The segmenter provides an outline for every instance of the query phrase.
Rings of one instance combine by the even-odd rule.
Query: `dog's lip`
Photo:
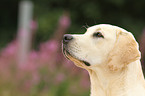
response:
[[[66,58],[70,60],[68,56],[68,55],[72,57],[70,53],[66,50],[63,48],[63,53]]]
[[[90,63],[86,61],[82,61],[86,66],[90,66]]]
[[[72,56],[72,55],[69,51],[64,48],[63,47],[63,52],[66,58],[70,60],[68,56],[68,55],[80,61],[81,62],[83,62],[86,66],[90,66],[90,63],[86,61],[78,59],[77,57]]]

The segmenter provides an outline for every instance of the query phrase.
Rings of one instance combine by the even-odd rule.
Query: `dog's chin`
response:
[[[64,49],[63,52],[66,58],[74,62],[76,66],[80,67],[89,66],[90,66],[90,63],[86,62],[88,61],[81,60],[75,56],[73,55],[68,51]]]

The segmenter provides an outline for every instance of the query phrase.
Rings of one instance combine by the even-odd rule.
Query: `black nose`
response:
[[[66,44],[73,39],[72,35],[66,34],[63,36],[63,43]]]

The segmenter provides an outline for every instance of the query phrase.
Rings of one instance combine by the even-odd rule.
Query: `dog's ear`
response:
[[[140,53],[137,42],[136,41],[132,34],[128,32],[125,32],[119,31],[117,35],[117,39],[113,49],[110,53],[108,59],[108,64],[107,64],[110,70],[112,71],[116,71],[120,70],[124,68],[130,63],[138,59],[140,59]]]

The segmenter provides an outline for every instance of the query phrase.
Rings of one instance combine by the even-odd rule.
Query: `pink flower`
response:
[[[31,30],[37,30],[38,26],[37,22],[34,20],[33,19],[30,23],[30,26]]]
[[[54,40],[50,40],[50,41],[43,43],[40,45],[40,51],[51,52],[57,51],[58,47],[58,42]]]
[[[56,76],[55,81],[58,85],[59,84],[65,80],[65,75],[62,73],[60,73]]]
[[[37,60],[39,57],[39,55],[37,51],[33,50],[32,50],[29,55],[29,59],[32,60]]]
[[[1,51],[1,56],[5,56],[3,57],[8,56],[15,56],[17,52],[18,46],[17,45],[17,41],[15,41],[11,42],[11,43],[7,45],[8,46]]]
[[[68,28],[69,27],[71,23],[70,18],[68,13],[65,13],[60,19],[59,21],[60,25],[66,28]]]

